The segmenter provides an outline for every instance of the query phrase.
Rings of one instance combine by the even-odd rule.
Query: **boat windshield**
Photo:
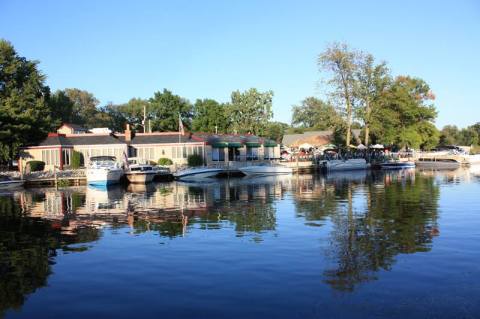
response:
[[[116,160],[117,159],[113,156],[95,156],[90,158],[90,162],[100,162],[111,161],[115,162]]]

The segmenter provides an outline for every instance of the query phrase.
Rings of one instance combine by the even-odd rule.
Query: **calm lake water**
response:
[[[480,318],[480,168],[470,170],[444,171],[355,172],[330,175],[298,175],[283,177],[230,179],[198,184],[177,182],[144,186],[115,187],[105,190],[86,187],[56,189],[31,189],[0,194],[0,317],[13,318],[337,318]]]

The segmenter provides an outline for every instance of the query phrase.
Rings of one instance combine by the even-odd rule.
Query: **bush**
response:
[[[83,164],[82,158],[83,156],[80,152],[74,151],[72,152],[71,163],[71,167],[72,169],[76,169],[80,168]]]
[[[172,160],[168,158],[160,158],[157,163],[158,165],[163,166],[168,166],[173,164]]]
[[[34,161],[36,160],[27,162],[27,165],[29,169],[27,169],[27,171],[34,172],[39,171],[43,171],[45,167],[45,162],[41,161]]]
[[[204,163],[203,157],[201,155],[197,154],[191,154],[193,155],[189,155],[187,159],[188,165],[189,166],[193,167],[198,166],[202,166]]]

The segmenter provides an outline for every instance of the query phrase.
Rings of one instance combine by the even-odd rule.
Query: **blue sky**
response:
[[[53,90],[74,87],[91,91],[103,104],[108,102],[121,103],[132,97],[149,98],[155,91],[166,88],[193,101],[197,98],[211,98],[228,102],[232,90],[254,88],[274,91],[274,119],[290,123],[292,105],[309,96],[322,97],[323,91],[318,82],[320,76],[316,64],[316,58],[329,42],[337,41],[346,42],[355,48],[370,52],[378,59],[387,61],[394,75],[403,74],[420,77],[427,81],[437,97],[435,103],[439,112],[437,127],[450,123],[463,127],[480,121],[480,103],[477,95],[480,90],[480,1],[254,1],[250,0],[234,1],[28,1],[0,0],[0,37],[11,41],[21,55],[41,61],[40,67],[48,77],[48,84]]]

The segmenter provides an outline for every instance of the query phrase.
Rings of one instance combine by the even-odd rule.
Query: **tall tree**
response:
[[[226,114],[227,108],[226,104],[221,104],[214,100],[210,99],[197,99],[193,107],[194,113],[192,124],[193,131],[198,131],[212,133],[218,132],[219,133],[227,133],[228,129],[230,125],[230,121]]]
[[[161,131],[175,131],[179,129],[179,113],[183,122],[183,123],[187,128],[191,127],[191,121],[193,113],[191,103],[186,99],[172,93],[170,90],[165,89],[161,92],[155,92],[153,97],[149,99],[150,107],[151,108],[150,115],[152,118],[152,130]]]
[[[84,125],[90,128],[97,126],[95,116],[98,111],[97,106],[99,105],[99,101],[95,97],[93,94],[87,91],[74,88],[68,88],[64,90],[66,95],[73,103],[73,108],[71,120],[74,124]]]
[[[231,103],[228,109],[228,115],[231,121],[233,130],[239,133],[244,133],[259,134],[264,131],[269,121],[273,116],[272,107],[273,91],[259,92],[256,88],[252,88],[244,92],[236,91],[232,92],[231,97]]]
[[[388,89],[384,91],[379,99],[379,107],[373,110],[371,119],[372,133],[375,137],[376,142],[404,147],[418,148],[426,145],[430,146],[437,143],[439,134],[433,124],[437,114],[434,105],[430,103],[435,97],[426,82],[420,79],[406,76],[399,76]]]
[[[137,98],[131,98],[127,103],[115,106],[116,110],[121,117],[123,117],[126,122],[130,124],[135,131],[139,132],[143,132],[146,127],[148,130],[148,121],[151,117],[152,110],[149,101],[145,99]],[[146,111],[147,123],[143,123],[144,115],[144,110]]]
[[[8,41],[0,39],[0,160],[5,161],[13,159],[18,150],[18,146],[35,144],[44,138],[51,128],[51,108],[47,102],[50,94],[49,87],[45,85],[45,77],[38,69],[38,62],[29,60],[19,55]]]
[[[51,96],[49,101],[52,111],[52,117],[55,121],[55,126],[59,126],[62,123],[69,123],[73,122],[72,119],[73,111],[74,107],[74,103],[67,95],[64,90],[56,90]]]
[[[282,140],[285,133],[289,126],[288,124],[274,121],[275,122],[269,122],[266,126],[262,134],[262,136],[268,138],[277,142],[277,143],[281,143]]]
[[[346,133],[346,146],[349,147],[351,139],[351,126],[354,113],[353,106],[354,108],[355,86],[356,85],[355,76],[358,52],[350,49],[346,44],[334,43],[328,47],[324,52],[319,55],[318,60],[318,65],[321,72],[325,72],[329,77],[327,84],[331,87],[330,95],[335,102],[336,106],[344,115],[347,128]]]
[[[358,117],[363,121],[365,130],[364,139],[364,143],[367,147],[369,143],[370,126],[372,109],[378,107],[379,97],[391,82],[391,78],[385,62],[381,62],[380,64],[376,64],[373,55],[365,53],[359,53],[357,67],[355,71],[355,86],[356,90],[355,94],[357,98],[356,100],[358,104],[357,113]]]
[[[307,97],[302,101],[300,105],[294,105],[292,108],[293,113],[292,118],[292,124],[298,127],[305,128],[313,128],[323,130],[332,129],[338,124],[340,117],[333,106],[315,97]]]

